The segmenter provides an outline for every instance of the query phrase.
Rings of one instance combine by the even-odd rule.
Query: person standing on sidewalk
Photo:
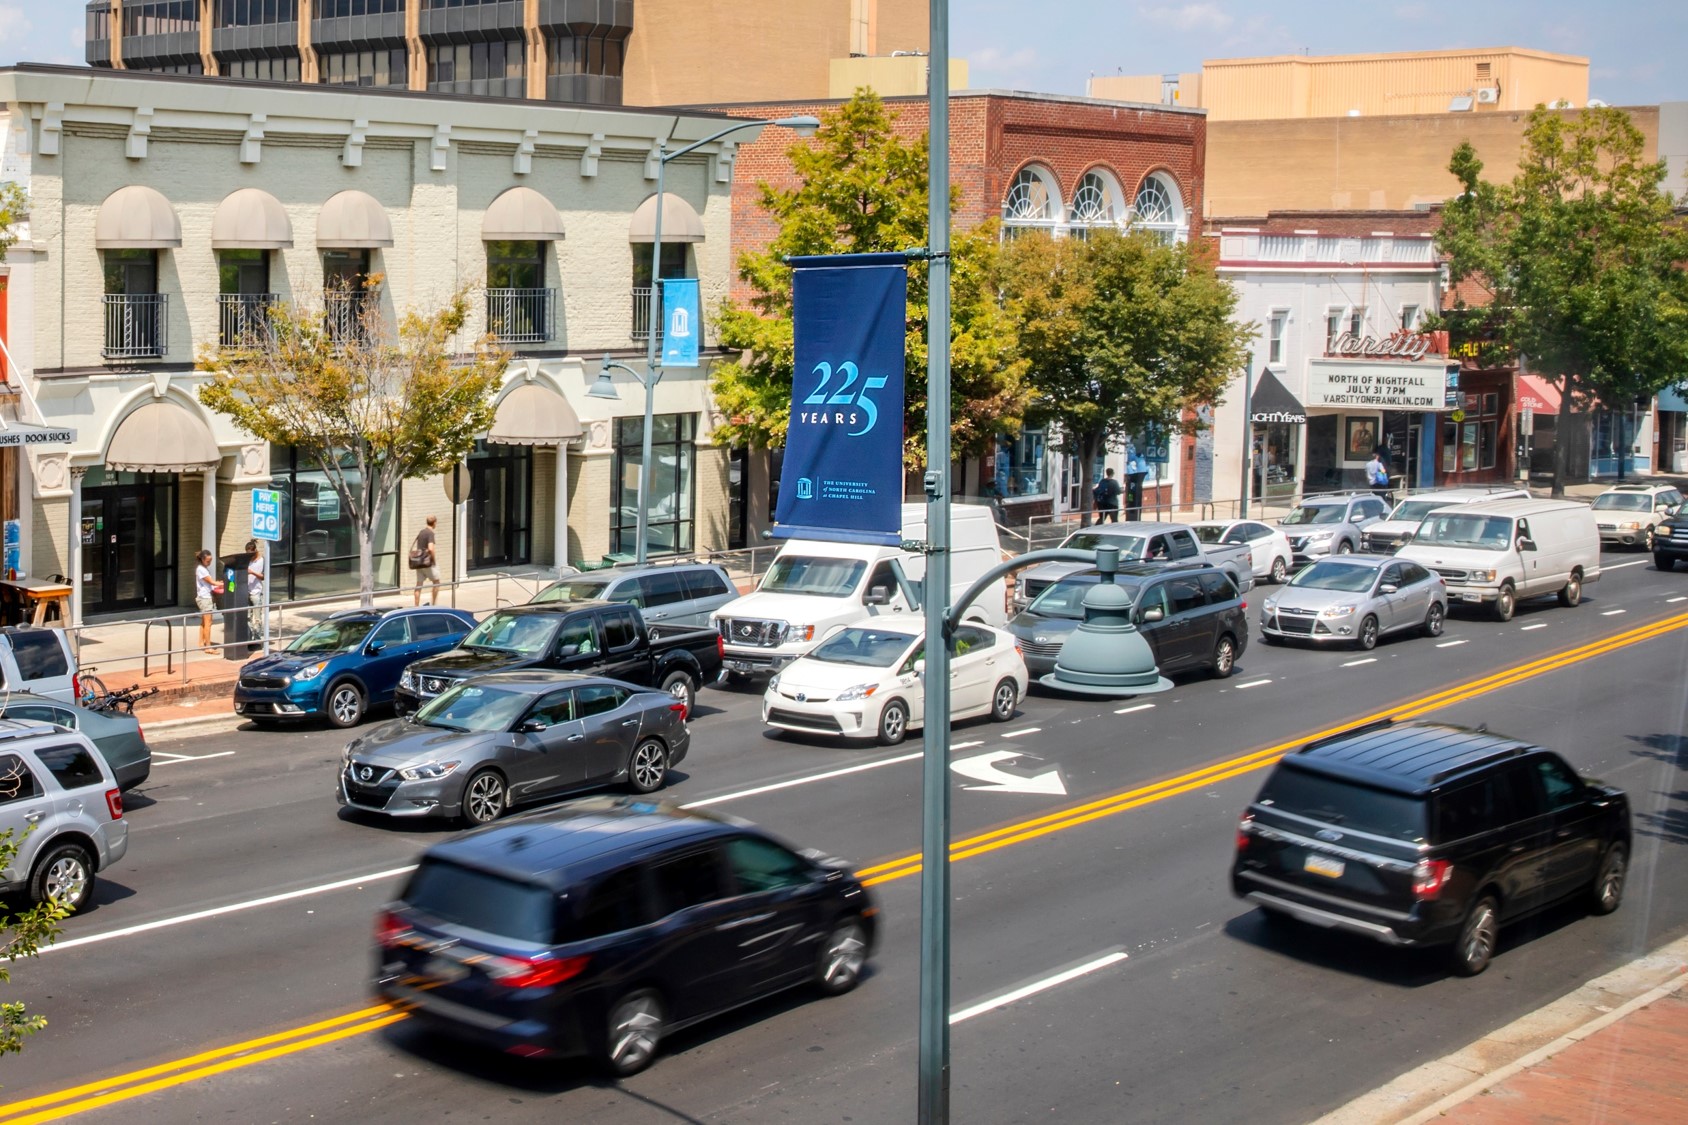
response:
[[[1143,493],[1144,484],[1149,472],[1150,467],[1147,459],[1133,446],[1128,447],[1126,474],[1129,481],[1126,492],[1126,520],[1135,521],[1142,519]]]
[[[267,576],[267,563],[259,543],[255,540],[249,540],[246,546],[248,557],[247,569],[249,610],[248,614],[249,636],[253,642],[261,640],[263,624],[264,586]]]
[[[436,550],[436,536],[437,516],[430,515],[426,519],[426,525],[418,534],[412,546],[409,556],[409,566],[416,574],[412,605],[419,605],[424,581],[432,581],[431,604],[437,604],[440,584]]]
[[[1365,467],[1367,482],[1374,494],[1387,501],[1390,499],[1388,470],[1384,462],[1385,451],[1383,447],[1377,447]]]
[[[1106,467],[1104,478],[1096,482],[1093,491],[1093,499],[1098,522],[1118,522],[1120,509],[1121,489],[1119,482],[1115,478],[1115,470],[1111,467]]]
[[[212,615],[214,610],[217,585],[212,576],[212,552],[203,548],[196,554],[195,582],[194,595],[196,607],[200,613],[200,645],[203,651],[214,654],[218,651],[211,645]]]

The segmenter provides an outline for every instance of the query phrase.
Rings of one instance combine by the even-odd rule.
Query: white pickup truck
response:
[[[1241,593],[1251,589],[1254,581],[1250,547],[1246,544],[1202,544],[1189,525],[1163,522],[1124,522],[1100,524],[1075,532],[1059,545],[1064,549],[1093,550],[1101,546],[1119,547],[1119,564],[1192,559],[1204,559],[1226,572]],[[1040,564],[1020,573],[1015,599],[1020,605],[1028,604],[1049,585],[1065,576],[1093,568],[1093,564],[1074,562],[1053,562]]]

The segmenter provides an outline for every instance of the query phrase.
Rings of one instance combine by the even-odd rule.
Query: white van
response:
[[[1425,565],[1445,578],[1450,604],[1486,604],[1496,620],[1509,621],[1519,599],[1555,594],[1564,606],[1579,604],[1584,586],[1600,578],[1600,536],[1593,512],[1587,505],[1563,500],[1510,499],[1435,509],[1424,519],[1416,535],[1396,556]]]
[[[801,656],[842,627],[875,616],[919,615],[926,557],[896,547],[794,538],[786,541],[756,590],[717,609],[711,617],[722,638],[724,667],[730,678],[773,673]],[[992,511],[984,506],[956,505],[951,508],[951,589],[945,604],[950,604],[987,570],[1003,560]],[[1000,577],[980,595],[963,615],[966,619],[1000,627],[1005,623],[1006,585]],[[925,540],[925,504],[902,505],[902,539]]]

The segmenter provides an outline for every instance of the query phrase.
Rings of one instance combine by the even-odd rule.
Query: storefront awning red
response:
[[[1521,374],[1517,378],[1517,402],[1520,410],[1529,410],[1534,413],[1555,415],[1559,412],[1561,400],[1560,392],[1549,381],[1537,376]]]

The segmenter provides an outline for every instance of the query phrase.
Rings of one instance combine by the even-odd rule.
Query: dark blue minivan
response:
[[[234,711],[260,725],[322,717],[336,727],[350,727],[360,723],[371,707],[390,704],[400,676],[409,663],[451,650],[475,625],[475,619],[468,613],[438,605],[390,610],[356,609],[338,612],[310,627],[282,651],[250,661],[242,668],[234,694]]]

